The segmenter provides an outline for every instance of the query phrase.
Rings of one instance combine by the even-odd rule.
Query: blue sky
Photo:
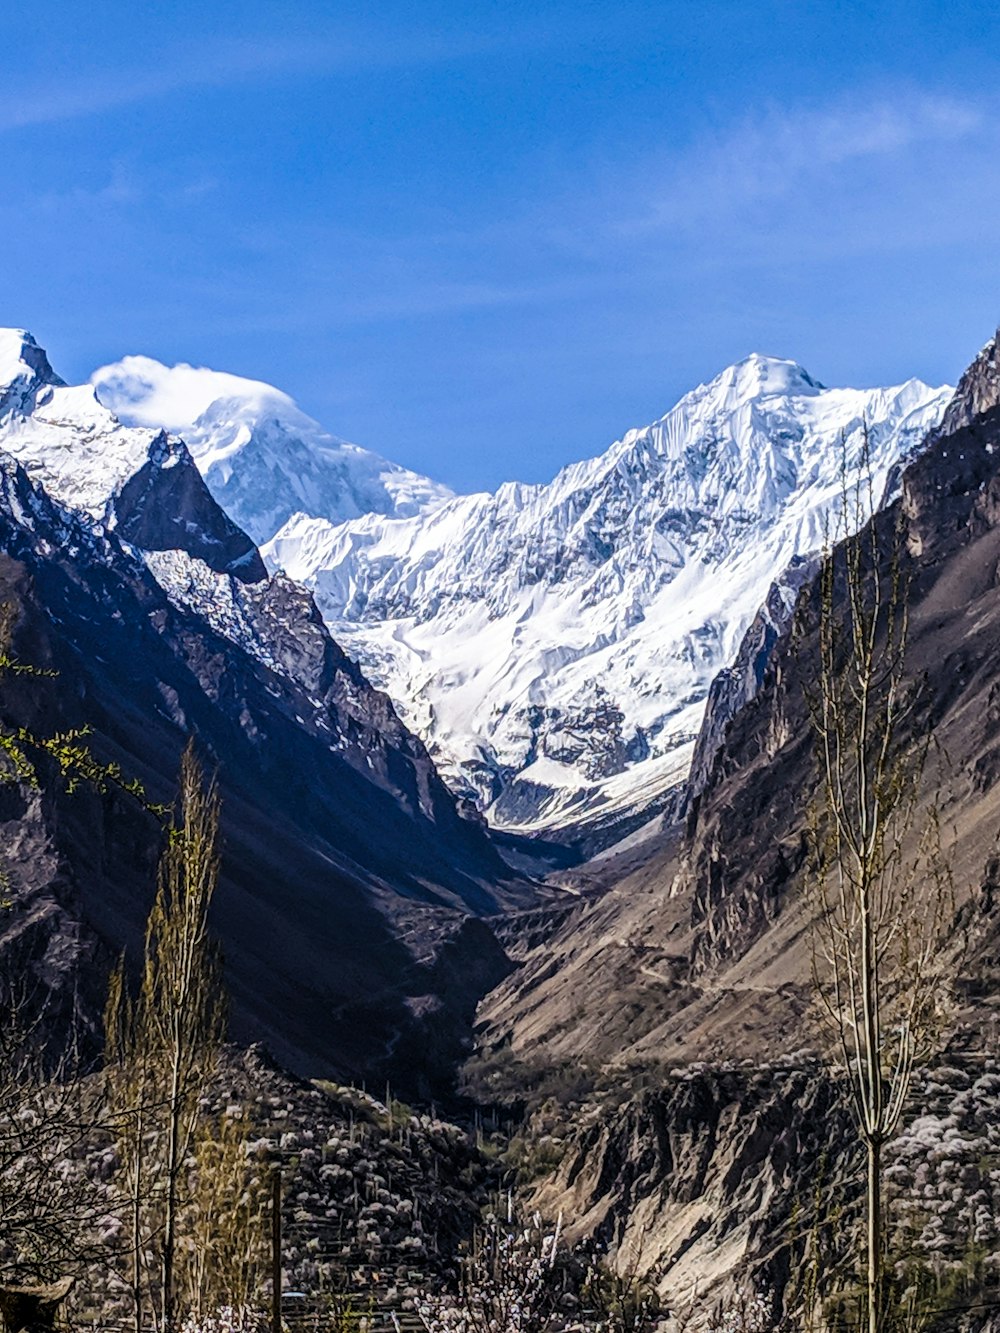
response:
[[[0,323],[30,327],[68,380],[131,351],[212,366],[273,381],[335,432],[463,489],[493,487],[503,479],[546,480],[564,463],[599,452],[626,429],[660,416],[682,392],[752,350],[794,357],[824,382],[869,385],[918,375],[935,383],[954,379],[1000,320],[1000,8],[986,4],[717,3],[447,2],[353,4],[168,0],[152,5],[54,0],[46,6],[5,5],[0,53]]]

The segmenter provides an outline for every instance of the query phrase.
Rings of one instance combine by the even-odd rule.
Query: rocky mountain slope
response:
[[[768,589],[790,562],[820,545],[824,520],[839,493],[838,442],[843,431],[852,466],[859,452],[862,418],[870,422],[876,471],[883,485],[940,415],[949,392],[912,381],[891,390],[827,390],[794,363],[754,355],[686,396],[660,422],[629,433],[600,457],[568,467],[548,486],[505,485],[494,495],[457,496],[329,438],[275,389],[231,376],[132,357],[95,373],[97,395],[127,422],[178,429],[189,444],[215,496],[263,546],[268,563],[309,586],[335,635],[392,698],[409,726],[421,736],[453,789],[472,798],[496,827],[574,842],[581,851],[612,839],[669,801],[686,776],[710,681],[731,659]]]
[[[774,1290],[789,1275],[789,1219],[806,1204],[823,1143],[831,1182],[843,1163],[824,1080],[809,1073],[824,1044],[812,995],[809,903],[803,883],[809,801],[816,781],[803,690],[815,663],[816,583],[806,576],[797,604],[795,642],[787,633],[790,617],[765,611],[748,634],[739,658],[713,693],[719,708],[706,724],[686,822],[604,868],[614,887],[561,919],[547,940],[532,939],[521,964],[481,1005],[478,1060],[469,1069],[470,1083],[483,1098],[533,1097],[536,1135],[552,1165],[534,1185],[537,1200],[580,1217],[619,1251],[623,1268],[637,1256],[676,1301],[700,1275],[723,1286],[741,1273]],[[919,1253],[935,1273],[944,1305],[985,1275],[996,1288],[1000,1243],[991,1228],[998,1175],[987,1137],[996,1114],[997,1026],[1000,1019],[1000,713],[996,664],[1000,654],[1000,348],[993,340],[969,368],[926,449],[903,473],[900,498],[875,521],[885,533],[902,523],[911,585],[908,672],[923,685],[911,726],[936,738],[922,799],[936,801],[957,900],[948,1059],[918,1087],[890,1170]],[[986,1267],[969,1266],[973,1235]],[[554,1094],[562,1109],[544,1108]]]
[[[799,631],[793,644],[788,632],[790,617],[765,609],[749,631],[737,660],[717,682],[699,748],[703,761],[691,778],[686,825],[659,833],[601,871],[610,891],[580,905],[542,948],[490,996],[483,1010],[483,1047],[519,1059],[557,1062],[570,1055],[641,1062],[662,1054],[702,1060],[749,1044],[777,1059],[807,1042],[810,977],[807,910],[802,891],[809,801],[816,781],[803,688],[815,657],[814,581],[806,577],[798,602]],[[991,342],[966,373],[928,447],[903,473],[900,498],[876,520],[886,528],[903,521],[911,582],[908,669],[923,685],[916,725],[933,728],[937,758],[926,774],[926,794],[939,800],[945,849],[973,931],[969,966],[991,976],[997,925],[992,890],[1000,814],[1000,731],[995,664],[1000,647],[1000,602],[996,593],[1000,551],[1000,404],[997,343]],[[986,986],[983,1004],[1000,1003]]]
[[[498,858],[478,821],[463,818],[424,748],[331,638],[308,593],[282,576],[268,577],[252,540],[217,506],[183,442],[160,431],[122,426],[88,389],[65,387],[29,336],[7,332],[0,344],[0,599],[13,623],[13,648],[22,660],[56,672],[55,677],[9,676],[0,695],[1,725],[52,731],[87,725],[95,751],[142,779],[154,800],[170,796],[184,739],[194,734],[206,762],[219,767],[224,803],[225,859],[216,922],[225,949],[238,1035],[264,1038],[291,1067],[363,1077],[392,1064],[401,1083],[427,1087],[454,1057],[476,998],[510,966],[480,915],[535,897]],[[66,793],[45,767],[40,790],[4,787],[3,824],[14,911],[0,919],[0,955],[67,999],[80,995],[87,1016],[97,1012],[103,962],[139,938],[151,898],[158,839],[155,824],[137,804],[116,793]]]
[[[532,1117],[534,1156],[526,1155],[526,1194],[544,1212],[568,1218],[568,1237],[594,1237],[623,1275],[643,1278],[657,1287],[664,1305],[686,1328],[718,1327],[720,1309],[735,1311],[753,1292],[778,1319],[783,1312],[798,1327],[812,1285],[821,1274],[827,1291],[848,1292],[858,1280],[861,1249],[856,1242],[863,1192],[850,1113],[837,1085],[820,1065],[806,1061],[766,1064],[751,1058],[661,1069],[643,1085],[608,1089],[574,1104],[572,1116],[541,1107]],[[996,1167],[1000,1136],[1000,1066],[994,1054],[973,1060],[954,1053],[917,1074],[910,1113],[887,1152],[887,1191],[891,1264],[903,1290],[919,1281],[927,1327],[989,1329],[1000,1289],[1000,1170]]]

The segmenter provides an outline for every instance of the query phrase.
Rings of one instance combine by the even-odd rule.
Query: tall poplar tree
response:
[[[148,1246],[157,1251],[158,1323],[165,1333],[171,1333],[177,1322],[177,1261],[182,1212],[189,1198],[189,1161],[204,1122],[200,1103],[214,1070],[226,1029],[219,954],[209,932],[208,915],[219,874],[218,836],[219,800],[215,782],[207,782],[190,743],[182,757],[178,815],[161,858],[156,898],[147,923],[142,981],[137,999],[130,1004],[121,971],[112,980],[107,1026],[109,1067],[119,1098],[119,1149],[131,1201],[133,1261],[132,1280],[137,1330],[142,1324],[143,1254]]]
[[[842,501],[837,545],[829,542],[820,580],[818,679],[809,701],[820,775],[820,793],[812,828],[817,914],[814,980],[843,1060],[855,1123],[865,1159],[865,1320],[869,1333],[880,1333],[893,1322],[886,1284],[887,1229],[884,1214],[884,1148],[899,1126],[917,1062],[939,1030],[940,1010],[953,960],[945,946],[955,907],[949,868],[941,853],[936,800],[924,791],[925,764],[932,737],[918,714],[919,684],[908,676],[909,580],[904,554],[901,512],[894,529],[887,516],[878,518],[867,425],[856,475],[849,480],[846,454],[842,459]]]

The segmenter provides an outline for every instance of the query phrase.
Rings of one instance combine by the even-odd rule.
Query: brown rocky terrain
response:
[[[815,583],[800,596],[795,630],[769,643],[755,624],[749,657],[761,680],[757,692],[738,682],[747,700],[722,726],[721,744],[700,769],[684,826],[672,825],[599,869],[611,891],[586,898],[552,938],[487,999],[481,1011],[483,1049],[507,1045],[515,1055],[553,1057],[571,1051],[616,1063],[681,1052],[690,1057],[773,1055],[807,1044],[810,981],[809,914],[803,891],[809,805],[816,781],[804,688],[815,662]],[[908,670],[921,691],[914,727],[933,731],[935,752],[925,774],[925,798],[939,801],[946,849],[960,904],[969,902],[979,967],[993,936],[993,895],[985,889],[1000,830],[1000,691],[995,672],[1000,645],[1000,403],[996,398],[998,345],[992,341],[966,373],[941,429],[903,478],[902,496],[876,520],[887,534],[902,515],[911,583]],[[615,1012],[607,1010],[613,995],[624,997]],[[711,712],[705,729],[720,730]]]
[[[800,593],[793,629],[774,635],[766,622],[751,628],[743,673],[715,693],[735,695],[742,706],[707,719],[696,788],[689,791],[687,818],[586,869],[604,878],[605,891],[587,896],[480,1006],[478,1050],[469,1078],[482,1097],[531,1094],[536,1137],[553,1132],[544,1098],[553,1095],[571,1109],[554,1168],[533,1185],[537,1198],[603,1233],[626,1265],[637,1254],[674,1300],[700,1270],[715,1280],[748,1269],[766,1284],[781,1286],[781,1246],[773,1239],[815,1163],[834,1104],[828,1078],[814,1062],[825,1046],[812,999],[809,901],[804,886],[809,804],[817,784],[804,688],[814,673],[818,593],[814,582]],[[1000,825],[1000,353],[994,339],[967,370],[941,427],[903,477],[900,498],[875,520],[886,551],[895,524],[903,524],[910,589],[909,674],[920,692],[909,741],[931,731],[935,742],[924,777],[924,803],[937,805],[957,899],[950,1040],[977,1082],[995,1059],[998,986],[997,843]],[[831,1131],[826,1144],[836,1159],[839,1133]]]

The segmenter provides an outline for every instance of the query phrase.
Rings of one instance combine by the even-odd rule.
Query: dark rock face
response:
[[[0,596],[14,620],[14,649],[22,660],[59,673],[55,677],[9,676],[0,692],[0,724],[49,732],[87,725],[95,753],[142,779],[152,800],[171,799],[181,748],[192,733],[208,766],[218,766],[223,796],[224,867],[214,921],[225,952],[236,1036],[263,1040],[293,1069],[360,1078],[391,1074],[395,1085],[413,1094],[440,1091],[464,1040],[478,996],[510,968],[489,930],[466,919],[536,897],[499,859],[480,825],[462,819],[424,749],[329,636],[308,593],[283,579],[231,583],[250,642],[245,646],[213,629],[204,618],[170,602],[144,565],[110,532],[57,506],[9,458],[0,469]],[[81,790],[69,796],[44,765],[39,792],[7,790],[0,815],[15,908],[0,918],[0,961],[24,968],[93,1020],[100,1011],[107,962],[122,948],[138,946],[153,891],[160,837],[155,821],[125,796]]]
[[[997,711],[995,664],[1000,648],[1000,611],[996,596],[1000,558],[1000,383],[996,343],[990,343],[963,378],[942,428],[904,474],[901,499],[875,519],[886,561],[896,524],[903,523],[910,620],[908,667],[914,681],[924,680],[914,727],[932,730],[949,763],[937,778],[947,811],[962,812],[961,836],[948,853],[964,877],[960,894],[976,888],[996,834],[986,806],[1000,770],[1000,716]],[[774,647],[762,690],[731,719],[702,791],[690,807],[685,861],[674,887],[691,894],[697,935],[693,957],[697,973],[704,973],[739,958],[779,915],[799,886],[805,854],[808,807],[816,780],[804,691],[816,662],[817,589],[813,583],[799,604],[796,643],[784,638]]]
[[[734,662],[715,677],[710,688],[705,715],[694,753],[684,804],[687,809],[708,784],[714,759],[723,746],[728,725],[738,712],[755,697],[764,684],[765,673],[775,647],[781,637],[791,626],[796,600],[800,589],[813,578],[819,566],[817,556],[796,556],[780,579],[772,584],[764,603],[745,634]]]
[[[162,433],[153,443],[149,461],[128,480],[113,500],[117,533],[125,540],[147,551],[183,550],[217,572],[228,573],[249,584],[266,578],[266,568],[252,540],[227,516],[212,497],[184,443]]]

